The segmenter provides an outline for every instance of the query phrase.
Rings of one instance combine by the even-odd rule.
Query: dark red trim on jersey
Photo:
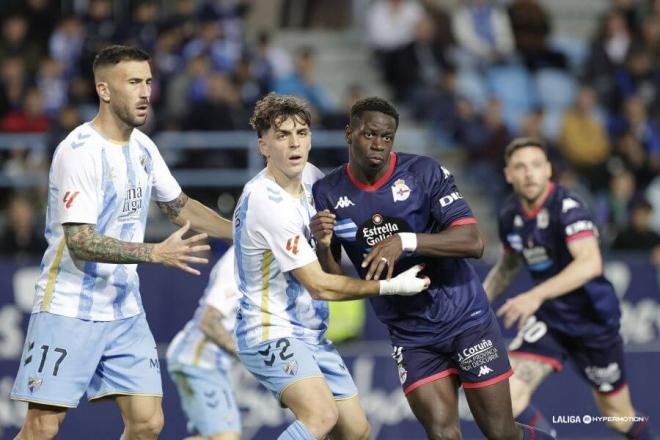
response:
[[[518,351],[509,352],[509,356],[517,357],[525,359],[528,359],[548,364],[552,366],[554,370],[558,372],[562,370],[563,366],[561,362],[555,358],[547,356],[540,355],[533,353],[524,352]]]
[[[384,185],[393,173],[396,166],[397,160],[397,156],[394,152],[390,152],[390,159],[388,168],[385,174],[372,185],[367,185],[359,181],[352,175],[349,164],[345,164],[345,168],[348,176],[351,182],[360,189],[364,191],[372,192],[377,190]]]
[[[628,385],[625,381],[623,384],[622,384],[617,388],[611,391],[605,392],[601,392],[597,390],[596,390],[599,394],[604,395],[609,397],[617,394],[626,389]]]
[[[481,382],[476,382],[472,383],[468,382],[463,382],[463,388],[465,389],[482,388],[490,386],[500,382],[508,378],[513,375],[513,370],[509,369],[508,371],[500,375],[488,380]]]
[[[509,253],[513,252],[513,248],[509,245],[504,243],[502,243],[501,247],[503,252],[508,253]]]
[[[443,371],[419,380],[410,385],[404,389],[404,394],[407,394],[419,387],[426,384],[440,379],[452,375],[458,375],[458,370],[455,368],[451,368]]]
[[[579,232],[569,237],[566,237],[566,243],[569,243],[583,238],[590,237],[594,237],[595,235],[593,231],[589,230],[585,231]]]
[[[465,217],[467,218],[463,218],[456,220],[449,225],[449,227],[459,226],[463,225],[476,224],[477,220],[475,218],[469,217]]]
[[[532,211],[527,211],[522,203],[521,205],[522,211],[525,217],[530,220],[535,218],[541,210],[545,205],[548,199],[554,190],[556,185],[552,182],[549,182],[547,187],[546,194],[541,204],[536,208]]]

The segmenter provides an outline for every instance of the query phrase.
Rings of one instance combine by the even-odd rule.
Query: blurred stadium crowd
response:
[[[589,41],[553,33],[553,18],[541,0],[375,0],[357,2],[364,7],[361,19],[349,24],[362,33],[391,96],[406,116],[405,122],[431,131],[434,152],[462,157],[464,179],[481,188],[495,207],[507,191],[501,176],[503,148],[516,135],[542,137],[550,145],[557,179],[586,196],[600,226],[604,245],[614,250],[647,251],[660,267],[660,12],[660,0],[601,0],[609,5],[598,20],[597,31]],[[49,152],[40,156],[22,148],[0,150],[0,168],[6,175],[19,175],[27,169],[48,168],[50,155],[60,140],[78,124],[93,117],[98,106],[90,68],[96,50],[113,43],[135,44],[153,55],[154,83],[152,101],[154,112],[145,131],[181,130],[206,131],[248,129],[247,121],[255,102],[269,91],[299,95],[312,103],[317,128],[343,129],[348,107],[364,93],[357,78],[344,96],[336,96],[316,78],[316,52],[305,45],[293,53],[275,43],[272,32],[246,29],[246,19],[256,8],[257,0],[177,0],[170,2],[130,0],[91,0],[85,1],[29,0],[2,2],[2,38],[0,42],[0,133],[46,133]],[[0,252],[10,257],[39,256],[45,247],[42,231],[45,190],[38,187],[27,192],[3,188],[0,200]],[[325,24],[314,17],[351,10],[348,0],[333,7],[333,0],[280,1],[281,26],[286,26],[286,8],[304,8],[302,26],[312,29]],[[193,153],[186,160],[197,163],[209,159]],[[347,26],[337,19],[339,33]]]

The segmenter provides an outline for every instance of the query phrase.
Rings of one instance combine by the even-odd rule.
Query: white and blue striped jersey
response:
[[[309,225],[310,219],[315,213],[311,190],[313,183],[324,175],[314,166],[308,163],[303,173],[303,191],[299,197],[294,197],[283,189],[263,170],[245,186],[236,208],[233,221],[236,261],[235,268],[238,286],[241,296],[235,331],[237,347],[241,350],[271,339],[286,337],[295,337],[313,344],[322,342],[327,327],[328,307],[327,302],[313,300],[310,294],[293,275],[291,271],[311,263],[317,259],[312,243],[312,236]]]
[[[209,282],[195,312],[193,317],[175,337],[168,348],[167,357],[169,368],[185,365],[193,366],[204,369],[219,369],[227,371],[231,365],[231,357],[201,332],[199,326],[206,308],[210,306],[221,312],[223,326],[230,334],[233,330],[240,296],[234,276],[234,248],[230,247],[222,257],[215,265],[210,275]]]
[[[134,129],[127,144],[121,144],[104,137],[89,123],[85,123],[73,130],[56,148],[50,170],[45,235],[48,245],[41,264],[41,272],[37,282],[33,312],[45,312],[88,320],[105,321],[121,319],[136,315],[143,311],[139,290],[139,281],[135,264],[113,264],[79,260],[70,254],[65,242],[62,225],[66,223],[95,224],[96,233],[128,242],[143,242],[150,200],[171,201],[180,194],[181,188],[173,177],[154,143],[144,133]]]

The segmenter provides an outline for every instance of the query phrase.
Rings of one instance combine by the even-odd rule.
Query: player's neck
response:
[[[270,177],[281,187],[288,193],[295,197],[300,196],[302,187],[301,180],[302,182],[302,174],[292,177],[290,177],[274,167],[270,166],[267,166],[267,172]]]
[[[117,143],[121,143],[123,144],[128,143],[129,139],[134,127],[125,124],[111,112],[100,108],[99,112],[91,122],[92,126],[102,135],[111,141]]]
[[[390,153],[385,163],[378,170],[363,169],[353,161],[349,161],[349,167],[351,174],[355,180],[361,183],[369,186],[375,184],[388,172],[392,158]]]
[[[552,191],[553,185],[549,182],[546,186],[544,191],[537,197],[533,200],[528,200],[521,197],[521,202],[523,207],[526,212],[531,213],[536,211],[544,204],[547,199],[549,193]]]

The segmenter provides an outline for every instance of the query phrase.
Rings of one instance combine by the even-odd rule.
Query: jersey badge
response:
[[[544,229],[548,227],[549,223],[549,214],[547,209],[545,208],[544,208],[538,213],[537,218],[537,225],[539,229]]]
[[[392,190],[393,198],[394,202],[400,201],[404,201],[410,197],[411,190],[406,184],[404,179],[397,179],[391,188]]]

